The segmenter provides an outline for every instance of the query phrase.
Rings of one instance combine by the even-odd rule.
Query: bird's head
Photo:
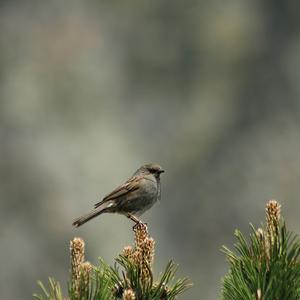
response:
[[[146,164],[139,168],[135,174],[145,173],[152,174],[157,178],[159,178],[160,174],[165,172],[160,165],[151,163],[152,164]]]

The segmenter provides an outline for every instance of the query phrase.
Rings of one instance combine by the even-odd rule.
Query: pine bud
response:
[[[90,279],[90,275],[92,270],[92,266],[90,262],[89,263],[88,261],[81,264],[81,278],[79,279],[83,280],[84,290],[87,291],[89,289]]]
[[[269,239],[272,245],[274,244],[274,240],[275,238],[278,234],[280,217],[281,210],[281,206],[278,202],[274,200],[269,200],[266,206],[266,219],[267,231]]]
[[[127,258],[131,259],[133,255],[134,250],[133,249],[131,246],[128,246],[124,247],[124,248],[122,252],[122,255]]]
[[[134,291],[131,289],[128,289],[124,290],[122,297],[123,300],[135,300],[136,298]]]
[[[70,245],[71,265],[71,274],[72,288],[78,296],[80,287],[81,271],[81,266],[83,263],[85,259],[84,253],[85,251],[85,244],[83,240],[83,239],[75,237],[71,242],[70,240]]]

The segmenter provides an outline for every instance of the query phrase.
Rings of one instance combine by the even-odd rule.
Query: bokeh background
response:
[[[290,228],[299,233],[300,153],[300,7],[297,1],[219,1],[215,0],[189,1],[78,1],[16,1],[0,1],[0,299],[30,299],[33,292],[38,290],[35,280],[52,276],[65,283],[68,278],[69,260],[69,240],[75,236],[83,236],[87,245],[87,259],[96,264],[99,255],[111,264],[123,247],[132,243],[131,223],[125,218],[117,215],[104,215],[79,229],[71,228],[72,220],[90,209],[94,203],[131,175],[144,162],[158,162],[167,170],[162,179],[162,201],[143,217],[156,241],[156,271],[162,270],[170,257],[180,264],[179,274],[191,277],[195,286],[181,299],[219,299],[221,278],[226,272],[227,266],[220,249],[223,244],[232,246],[234,228],[249,232],[249,222],[259,225],[264,219],[264,204],[270,198],[278,199],[283,205],[283,213]]]

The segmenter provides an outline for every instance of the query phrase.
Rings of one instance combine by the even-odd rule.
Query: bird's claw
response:
[[[135,216],[129,213],[127,215],[128,218],[134,222],[135,222],[135,224],[132,229],[134,230],[132,231],[136,231],[139,226],[143,227],[147,227],[147,223],[142,222],[142,221]]]
[[[137,222],[136,223],[133,227],[133,229],[132,227],[133,231],[136,231],[139,226],[144,227],[148,228],[147,227],[147,223],[145,223],[140,220]]]

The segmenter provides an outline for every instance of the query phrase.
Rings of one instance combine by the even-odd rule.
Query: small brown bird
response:
[[[147,164],[140,167],[133,175],[133,176],[120,186],[104,197],[102,201],[94,205],[94,209],[89,213],[75,220],[73,224],[74,226],[78,227],[95,217],[103,213],[117,213],[125,215],[138,224],[141,221],[137,218],[147,210],[151,208],[158,199],[160,199],[161,193],[160,174],[164,172],[160,165],[156,164]]]

